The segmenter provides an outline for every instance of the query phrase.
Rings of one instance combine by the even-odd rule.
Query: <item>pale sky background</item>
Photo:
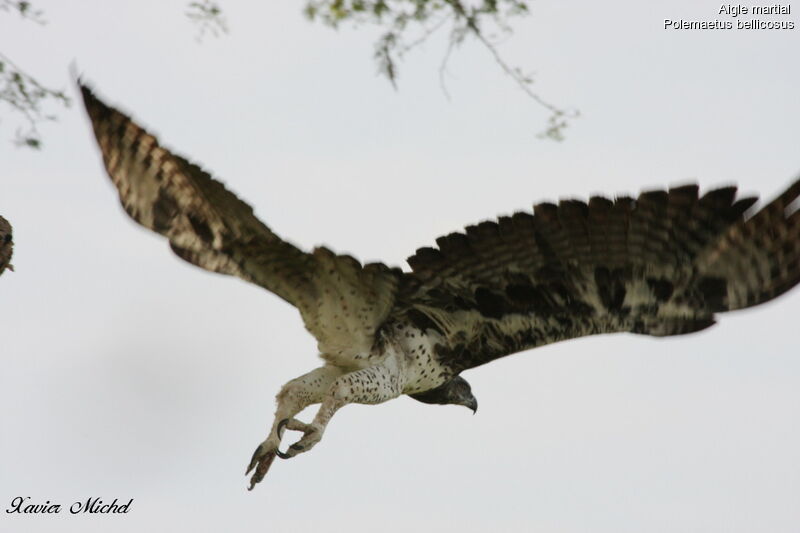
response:
[[[78,100],[44,131],[44,151],[16,150],[10,142],[16,125],[4,109],[0,118],[0,213],[15,225],[15,272],[0,277],[0,529],[7,531],[369,531],[715,532],[800,531],[800,352],[797,339],[800,289],[757,309],[721,317],[720,325],[697,335],[661,340],[625,335],[587,338],[523,353],[465,373],[481,405],[476,417],[463,408],[428,406],[404,397],[379,406],[349,406],[337,413],[320,444],[309,454],[277,463],[256,491],[246,492],[245,466],[272,421],[274,396],[284,382],[319,365],[314,344],[293,308],[258,287],[197,269],[172,256],[165,240],[137,226],[123,214]],[[299,2],[223,2],[232,33],[197,44],[182,1],[37,1],[50,23],[43,28],[0,12],[0,50],[43,81],[78,96],[67,75],[71,60],[107,101],[127,111],[171,148],[201,163],[246,200],[275,231],[303,247],[325,244],[359,258],[401,265],[414,250],[470,223],[529,208],[536,201],[597,193],[635,193],[644,188],[698,180],[704,188],[736,182],[746,191],[773,197],[800,171],[800,31],[684,31],[662,29],[664,18],[715,19],[720,4],[708,1],[538,1],[498,48],[510,63],[536,72],[536,91],[558,104],[583,112],[561,144],[536,139],[547,116],[502,73],[485,48],[470,41],[452,55],[448,71],[449,102],[439,86],[438,69],[447,44],[443,34],[412,52],[401,66],[398,92],[374,73],[372,28],[332,30],[305,20]],[[135,500],[129,514],[114,516],[8,516],[4,511],[16,495],[68,504],[94,496]]]

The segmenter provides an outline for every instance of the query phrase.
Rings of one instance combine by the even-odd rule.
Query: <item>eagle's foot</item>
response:
[[[275,458],[277,451],[278,445],[270,442],[271,439],[267,439],[257,447],[253,454],[245,475],[250,473],[255,467],[255,471],[250,480],[250,485],[247,490],[252,490],[256,484],[263,480]]]
[[[290,446],[286,452],[278,452],[279,457],[286,459],[292,458],[299,454],[311,450],[322,438],[324,427],[316,423],[306,424],[292,419],[286,426],[286,428],[295,431],[301,431],[304,435],[300,440]]]
[[[252,456],[247,469],[246,475],[255,469],[250,481],[250,485],[248,490],[252,490],[256,484],[263,480],[274,460],[276,456],[286,459],[294,456],[301,451],[291,452],[295,448],[290,448],[289,452],[284,453],[279,450],[280,441],[286,429],[294,431],[300,431],[307,434],[317,431],[312,425],[304,423],[294,418],[286,418],[277,423],[274,433],[257,447]],[[317,440],[306,449],[309,449],[320,440],[316,439]]]

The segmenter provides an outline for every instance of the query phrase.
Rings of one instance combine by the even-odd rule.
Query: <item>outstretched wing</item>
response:
[[[521,213],[466,228],[465,233],[456,233],[437,239],[438,248],[421,248],[409,260],[415,281],[407,286],[396,312],[424,327],[437,330],[444,338],[439,355],[452,367],[460,371],[527,348],[590,334],[628,332],[658,336],[677,335],[701,330],[714,324],[714,314],[760,304],[788,290],[800,281],[800,212],[794,209],[800,190],[800,180],[751,218],[745,214],[757,198],[736,199],[736,188],[728,187],[711,191],[700,197],[696,185],[642,193],[637,199],[592,197],[588,203],[571,200],[535,205],[533,214]]]
[[[13,241],[12,228],[9,222],[0,215],[0,274],[2,274],[6,268],[13,271],[13,267],[10,263],[13,252]]]
[[[136,222],[167,237],[174,252],[184,260],[207,270],[236,276],[259,285],[276,294],[299,309],[308,329],[317,338],[321,352],[326,354],[353,355],[371,349],[375,331],[386,317],[394,302],[399,272],[380,264],[362,265],[352,257],[337,255],[322,247],[307,254],[276,235],[254,215],[251,207],[229,191],[200,167],[161,147],[155,137],[133,122],[129,117],[99,100],[90,89],[80,84],[83,99],[109,175],[117,189],[123,208]]]

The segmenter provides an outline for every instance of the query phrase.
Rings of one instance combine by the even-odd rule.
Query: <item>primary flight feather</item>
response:
[[[437,248],[422,248],[409,258],[410,272],[377,263],[362,265],[353,258],[320,247],[306,253],[281,238],[254,216],[252,209],[198,166],[160,146],[155,137],[81,85],[81,92],[107,170],[126,212],[138,223],[167,237],[174,252],[181,258],[207,270],[236,276],[266,288],[297,308],[309,332],[316,338],[324,365],[287,383],[278,394],[275,421],[266,439],[257,448],[246,471],[254,470],[250,488],[263,479],[275,457],[290,458],[315,446],[335,412],[348,403],[377,404],[405,394],[425,403],[463,405],[475,410],[478,404],[461,372],[509,354],[563,340],[594,334],[624,332],[657,336],[680,335],[713,326],[717,313],[758,305],[783,293],[800,282],[800,180],[755,213],[749,213],[757,198],[737,198],[735,187],[720,188],[701,195],[695,185],[641,193],[637,198],[591,198],[588,203],[572,200],[534,205],[533,213],[517,213],[436,239]],[[278,449],[286,428],[304,433],[285,453]],[[311,404],[321,404],[311,424],[293,418]]]

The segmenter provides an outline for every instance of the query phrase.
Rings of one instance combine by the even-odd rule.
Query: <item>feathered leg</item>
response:
[[[371,404],[377,404],[398,397],[403,391],[402,372],[396,357],[389,357],[379,364],[357,371],[349,373],[335,379],[327,393],[313,421],[309,424],[301,424],[289,428],[303,431],[304,435],[299,441],[291,446],[281,457],[286,458],[292,457],[309,450],[320,441],[327,425],[337,410],[350,403]]]
[[[273,424],[267,439],[257,447],[248,466],[247,473],[256,468],[251,481],[250,489],[265,476],[276,455],[280,453],[278,449],[285,429],[302,431],[307,425],[292,418],[309,405],[322,402],[336,379],[344,374],[344,371],[336,367],[326,365],[292,380],[285,384],[276,397],[277,407]]]

